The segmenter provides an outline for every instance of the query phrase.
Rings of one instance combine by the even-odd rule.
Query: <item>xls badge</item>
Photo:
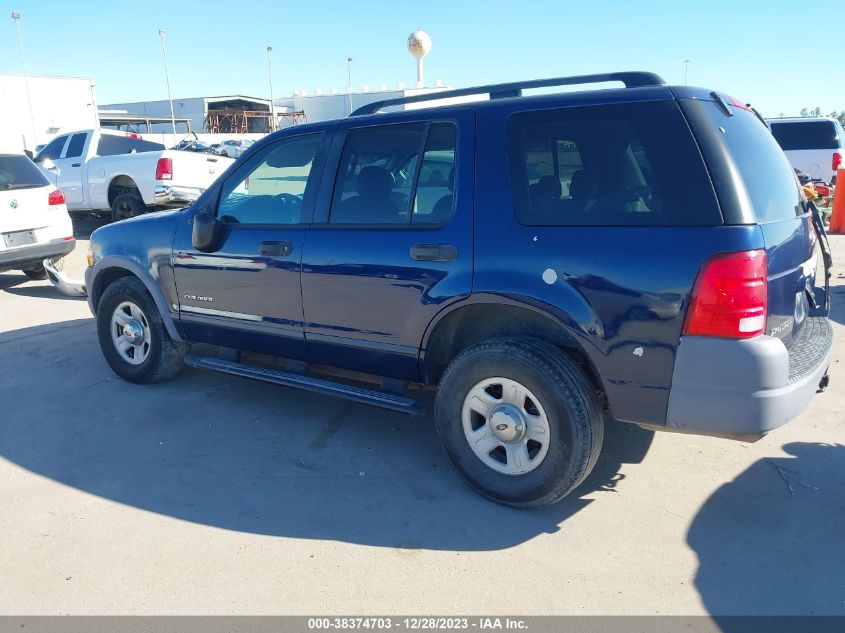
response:
[[[200,302],[213,302],[213,298],[208,296],[200,296],[188,294],[184,294],[184,298],[188,300]]]

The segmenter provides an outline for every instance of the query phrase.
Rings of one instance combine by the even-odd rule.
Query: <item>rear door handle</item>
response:
[[[81,165],[81,163],[74,163],[70,165],[72,166],[70,167],[80,167]]]
[[[260,255],[280,257],[287,257],[291,255],[293,251],[292,245],[290,242],[282,241],[261,241],[258,251]]]
[[[418,244],[411,247],[410,252],[410,257],[417,261],[435,261],[446,262],[455,260],[458,255],[458,250],[456,246],[448,244]]]

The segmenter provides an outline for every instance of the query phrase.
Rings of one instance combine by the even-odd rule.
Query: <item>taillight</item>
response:
[[[835,171],[841,168],[843,159],[841,151],[833,152],[832,159],[832,170]]]
[[[155,180],[172,180],[173,176],[172,159],[168,158],[160,158],[157,163]]]
[[[52,206],[65,204],[66,201],[63,193],[60,189],[56,189],[49,193],[48,200],[48,205]]]
[[[732,338],[747,338],[763,333],[766,325],[768,291],[767,286],[767,261],[765,251],[761,250],[747,251],[717,255],[705,261],[699,273],[694,286],[684,328],[684,334]]]

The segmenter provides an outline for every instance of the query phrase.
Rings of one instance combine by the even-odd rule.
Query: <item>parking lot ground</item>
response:
[[[543,511],[519,512],[497,506],[472,493],[452,472],[438,444],[430,416],[420,420],[271,385],[188,369],[170,383],[134,386],[117,379],[100,356],[93,320],[84,300],[62,297],[48,285],[11,272],[0,274],[0,614],[704,614],[845,614],[845,273],[845,236],[833,236],[835,347],[830,386],[799,418],[754,444],[666,433],[656,434],[616,422],[609,426],[605,450],[593,475],[568,499]],[[80,240],[67,269],[81,271],[86,244]]]

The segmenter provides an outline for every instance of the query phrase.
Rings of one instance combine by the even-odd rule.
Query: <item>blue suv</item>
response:
[[[827,382],[832,336],[828,316],[829,249],[816,213],[805,201],[789,163],[757,111],[717,91],[669,86],[656,74],[629,72],[503,84],[376,102],[343,119],[287,128],[253,145],[190,209],[145,215],[96,230],[86,279],[103,355],[117,375],[132,382],[151,383],[172,377],[186,364],[354,400],[419,416],[419,385],[436,386],[434,423],[455,470],[479,493],[513,507],[537,507],[558,501],[582,482],[598,460],[605,416],[649,428],[748,440],[758,437],[796,416]],[[523,97],[526,88],[622,81],[622,88]],[[817,252],[822,252],[824,280],[817,285]],[[453,100],[436,108],[417,103],[435,98]]]

